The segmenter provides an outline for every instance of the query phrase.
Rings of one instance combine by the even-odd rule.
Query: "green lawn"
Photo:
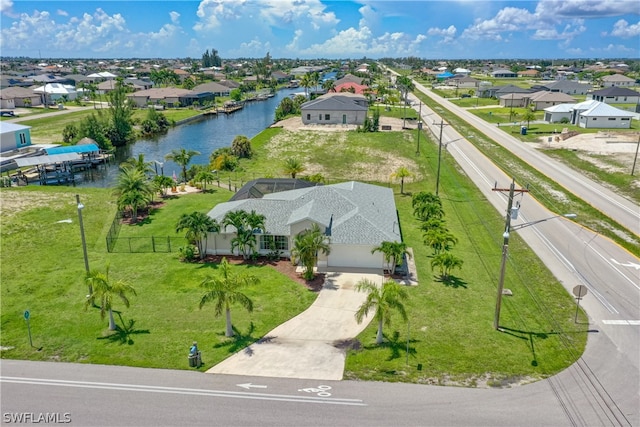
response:
[[[208,274],[215,274],[216,266],[179,263],[177,253],[107,253],[105,237],[115,213],[115,202],[110,190],[43,187],[0,190],[2,201],[2,273],[1,306],[3,358],[51,360],[187,369],[186,356],[190,341],[198,340],[207,368],[262,336],[272,328],[305,309],[316,296],[267,266],[233,266],[260,276],[261,284],[249,292],[257,308],[251,315],[237,308],[232,313],[240,335],[236,341],[223,338],[224,320],[213,316],[212,306],[198,310],[199,282]],[[363,348],[349,351],[345,376],[350,378],[476,385],[488,378],[491,384],[541,378],[564,369],[582,353],[586,340],[586,327],[573,324],[575,302],[516,235],[511,240],[506,285],[515,295],[504,299],[501,323],[509,332],[497,333],[492,327],[504,219],[487,203],[444,151],[440,190],[450,231],[460,239],[453,252],[464,260],[463,269],[455,272],[455,285],[443,284],[430,269],[431,250],[424,246],[418,224],[411,214],[411,196],[399,194],[399,183],[393,183],[404,239],[414,251],[420,284],[409,289],[409,325],[396,318],[385,330],[387,344],[374,346],[375,325],[370,326],[357,338]],[[405,185],[405,192],[433,191],[437,164],[437,145],[423,132],[420,157],[415,155],[417,132],[343,133],[292,133],[271,127],[251,140],[255,155],[250,161],[242,160],[240,172],[221,176],[224,183],[233,178],[234,186],[261,176],[283,176],[279,159],[298,155],[310,172],[320,171],[329,183],[381,171],[379,185],[388,185],[389,168],[397,164],[411,165],[417,176]],[[106,333],[106,323],[95,309],[84,310],[84,268],[74,194],[81,194],[89,257],[92,269],[110,266],[113,277],[129,280],[139,292],[128,309],[117,306],[128,329],[112,336]],[[120,237],[175,236],[175,222],[181,213],[204,212],[230,197],[231,192],[218,188],[205,194],[184,195],[170,199],[139,225],[122,225]],[[29,347],[23,311],[29,308],[35,349]],[[406,357],[406,338],[410,338],[408,364]]]
[[[177,253],[106,253],[105,236],[116,209],[109,189],[77,189],[33,186],[19,189],[2,189],[2,273],[1,306],[3,358],[110,364],[162,368],[186,369],[188,348],[193,340],[198,340],[206,367],[222,360],[308,307],[316,295],[269,267],[233,266],[236,270],[258,275],[262,283],[246,291],[256,305],[252,314],[239,309],[232,310],[234,325],[240,334],[238,339],[224,338],[224,319],[215,317],[212,306],[197,309],[203,291],[198,285],[207,275],[216,274],[216,265],[186,264],[179,261]],[[76,191],[81,197],[89,260],[92,269],[103,269],[109,264],[111,278],[128,280],[137,289],[137,296],[131,298],[131,308],[116,303],[115,308],[121,311],[122,320],[116,316],[118,324],[127,326],[117,334],[108,334],[106,319],[102,321],[96,308],[83,308],[87,289],[83,280],[84,268],[75,200]],[[169,200],[166,205],[154,214],[152,222],[139,226],[122,226],[123,237],[148,227],[150,233],[175,234],[174,219],[184,210],[209,210],[216,201],[228,199],[228,194],[218,193],[188,195]],[[30,348],[23,313],[27,308],[31,313],[31,329],[35,348]],[[16,204],[18,199],[24,210],[7,210]],[[57,222],[71,218],[72,223]]]

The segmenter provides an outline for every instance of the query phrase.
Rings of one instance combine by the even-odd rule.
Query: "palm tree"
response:
[[[410,256],[406,243],[394,241],[395,242],[383,241],[380,245],[372,250],[371,253],[380,252],[382,253],[387,264],[387,269],[392,275],[396,266],[402,265],[402,260],[405,255]]]
[[[167,192],[167,189],[174,185],[174,181],[171,177],[163,175],[155,175],[152,180],[152,184],[153,184],[156,190],[160,192],[162,196],[166,196]]]
[[[318,225],[314,223],[311,229],[306,229],[297,234],[294,240],[294,244],[291,253],[292,261],[299,261],[303,268],[303,278],[306,280],[312,280],[315,276],[313,270],[316,264],[319,251],[327,255],[330,253],[330,238],[326,235],[322,233]]]
[[[194,181],[202,183],[202,190],[206,192],[206,185],[215,181],[216,177],[216,175],[212,172],[206,169],[201,169],[203,170],[198,171],[194,177]]]
[[[172,150],[170,154],[165,155],[165,159],[173,161],[179,165],[182,169],[182,174],[185,183],[188,181],[187,176],[187,166],[193,157],[201,154],[200,152],[193,150],[187,150],[182,148]]]
[[[436,255],[444,251],[449,251],[459,240],[452,234],[447,231],[440,228],[431,228],[425,232],[423,236],[425,244],[429,245],[433,250],[434,254]]]
[[[236,237],[231,240],[231,247],[232,251],[237,248],[239,253],[242,253],[244,260],[248,259],[250,250],[255,252],[256,238],[254,233],[264,231],[264,227],[265,216],[252,211],[249,213],[243,210],[227,212],[221,224],[225,227],[230,226],[236,227]]]
[[[374,317],[378,324],[376,339],[377,344],[383,343],[383,324],[389,325],[391,320],[391,315],[394,310],[398,312],[403,319],[407,321],[407,316],[403,301],[408,299],[408,292],[396,282],[392,280],[388,280],[380,286],[364,278],[356,284],[356,290],[360,292],[367,292],[367,298],[355,313],[356,321],[360,324],[369,313],[370,311],[375,310],[376,312]]]
[[[109,330],[115,330],[116,328],[112,309],[114,300],[117,296],[123,302],[126,307],[130,307],[130,303],[126,293],[131,293],[136,296],[136,290],[129,284],[121,280],[110,281],[109,276],[109,268],[107,265],[105,273],[96,270],[90,271],[86,278],[86,282],[93,291],[88,297],[85,305],[85,309],[96,301],[100,301],[101,317],[103,320],[107,312],[109,316]]]
[[[301,173],[305,171],[305,167],[299,159],[295,158],[287,158],[284,163],[284,168],[283,172],[286,174],[290,174],[292,179],[295,179],[297,174]]]
[[[335,81],[332,79],[327,79],[322,82],[322,87],[327,93],[330,92],[335,92]]]
[[[449,252],[442,252],[433,257],[431,261],[431,268],[439,268],[440,272],[440,276],[442,280],[447,280],[452,270],[456,268],[461,268],[463,264],[463,260],[460,259],[454,255]]]
[[[405,126],[406,119],[406,115],[407,97],[409,92],[414,89],[413,83],[410,77],[404,75],[396,78],[396,83],[401,92],[403,100],[403,129]]]
[[[413,196],[412,201],[412,206],[414,210],[414,216],[423,221],[427,222],[433,219],[441,219],[444,215],[441,199],[436,194],[425,192],[420,192]]]
[[[120,210],[131,209],[132,213],[132,222],[136,223],[138,209],[147,206],[150,201],[153,194],[153,190],[145,175],[139,170],[134,168],[126,167],[121,169],[114,191],[118,198],[117,203]]]
[[[246,294],[242,293],[240,289],[246,286],[258,284],[260,281],[258,277],[251,275],[242,275],[233,273],[227,259],[223,258],[220,265],[220,277],[207,276],[200,285],[208,290],[201,298],[199,308],[201,309],[208,302],[214,302],[214,308],[216,317],[221,315],[224,309],[226,318],[226,328],[225,337],[231,337],[234,335],[231,318],[230,306],[234,304],[239,304],[250,312],[253,312],[253,302]]]
[[[312,80],[309,74],[304,74],[300,80],[300,86],[301,86],[305,88],[305,98],[308,98],[308,88],[312,86],[313,84]]]
[[[536,118],[535,114],[532,110],[528,109],[524,112],[522,119],[527,122],[527,128],[531,127],[530,126],[530,121],[535,120]]]
[[[196,211],[190,214],[182,214],[176,225],[176,233],[186,230],[185,238],[192,244],[196,244],[201,259],[204,259],[206,248],[206,239],[209,232],[218,232],[220,228],[217,222],[204,213]]]
[[[122,163],[121,162],[120,168],[133,168],[138,170],[144,174],[149,173],[153,171],[151,167],[152,162],[146,162],[144,153],[140,153],[137,158],[133,157],[129,158]]]
[[[407,178],[411,177],[414,175],[405,167],[400,167],[392,174],[390,175],[391,179],[400,179],[401,183],[401,194],[404,194],[403,187],[404,189],[404,179]]]
[[[251,141],[245,136],[243,135],[238,135],[233,139],[231,147],[231,153],[235,156],[241,158],[250,158],[252,155]]]

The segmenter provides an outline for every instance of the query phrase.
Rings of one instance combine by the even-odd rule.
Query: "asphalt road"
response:
[[[511,389],[473,389],[394,383],[304,380],[203,374],[197,372],[145,369],[124,367],[2,360],[2,374],[0,386],[3,424],[8,424],[7,419],[29,416],[36,418],[43,414],[56,414],[60,419],[69,418],[72,425],[93,426],[171,426],[194,425],[237,426],[427,426],[457,425],[512,426],[568,426],[577,425],[567,415],[562,403],[558,401],[550,383],[545,381]]]

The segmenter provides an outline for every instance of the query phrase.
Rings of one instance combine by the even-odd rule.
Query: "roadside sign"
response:
[[[584,285],[578,285],[573,288],[573,293],[577,298],[581,298],[588,294],[588,288]]]
[[[25,320],[29,320],[30,316],[30,314],[29,310],[25,310],[24,313],[24,318]]]

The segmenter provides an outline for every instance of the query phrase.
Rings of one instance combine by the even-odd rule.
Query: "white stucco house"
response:
[[[544,108],[544,121],[551,123],[558,123],[565,119],[570,121],[573,109],[573,104],[560,104],[550,107]]]
[[[367,115],[368,109],[368,102],[365,96],[361,95],[344,92],[338,93],[328,93],[310,101],[306,102],[301,105],[301,116],[303,124],[338,125],[336,124],[349,125],[362,125]]]
[[[619,74],[614,74],[612,75],[607,75],[602,77],[602,86],[606,88],[607,87],[631,87],[636,85],[635,80],[629,77]]]
[[[580,113],[577,118],[578,122],[577,123],[579,127],[586,128],[624,129],[629,129],[631,126],[631,121],[635,114],[627,111],[622,110],[602,102],[599,102],[587,110]]]
[[[250,198],[218,204],[207,215],[220,223],[228,212],[243,210],[247,212],[254,211],[265,216],[265,231],[257,233],[257,251],[264,256],[270,252],[269,245],[272,238],[284,257],[289,257],[295,236],[302,231],[316,224],[329,236],[331,252],[328,256],[319,253],[318,267],[329,268],[369,268],[382,269],[384,265],[383,255],[379,252],[371,253],[373,249],[379,246],[384,241],[401,241],[400,230],[393,192],[390,188],[353,181],[330,185],[309,187],[267,194],[260,198]],[[206,253],[213,255],[232,255],[231,243],[236,231],[233,227],[222,228],[219,233],[209,233],[206,240]]]

